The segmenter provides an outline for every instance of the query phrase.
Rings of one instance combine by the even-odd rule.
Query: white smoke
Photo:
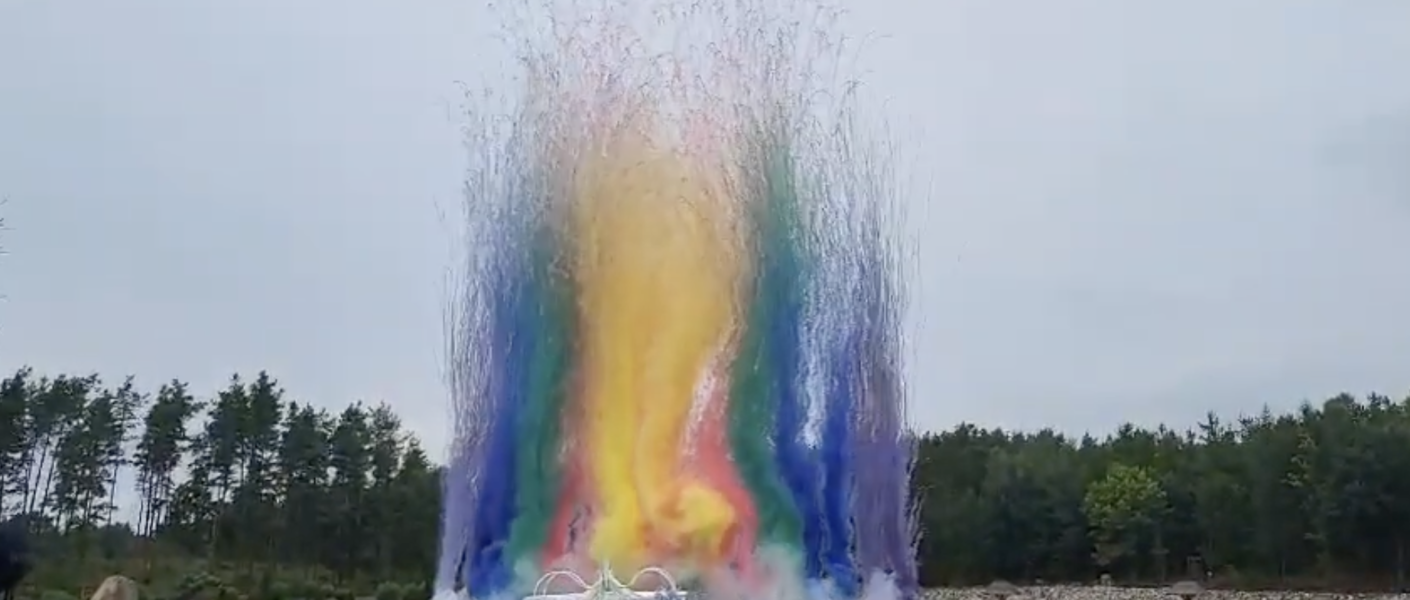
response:
[[[900,600],[901,594],[899,589],[896,585],[894,577],[879,570],[873,572],[868,578],[861,595],[861,600]]]

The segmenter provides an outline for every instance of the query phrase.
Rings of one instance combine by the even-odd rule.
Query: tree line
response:
[[[420,445],[386,405],[351,404],[336,414],[287,398],[277,382],[265,372],[247,381],[235,375],[226,387],[205,398],[197,398],[182,381],[170,381],[151,394],[139,391],[131,377],[107,386],[95,375],[42,377],[25,368],[0,383],[0,515],[27,517],[33,529],[65,541],[52,555],[82,558],[93,552],[130,553],[139,545],[147,551],[225,561],[321,567],[341,575],[425,579],[434,562],[439,513],[439,473]],[[122,482],[129,482],[138,497],[135,513],[119,523],[115,500]]]
[[[1073,437],[1049,430],[1019,433],[962,424],[944,432],[920,434],[913,485],[922,527],[919,555],[923,583],[932,586],[1008,580],[1091,581],[1107,573],[1118,580],[1153,582],[1208,575],[1234,582],[1402,581],[1410,535],[1410,400],[1341,395],[1282,415],[1268,411],[1226,422],[1212,414],[1192,430],[1123,426],[1109,435]],[[355,403],[335,412],[287,397],[272,375],[234,376],[224,388],[199,396],[175,379],[150,392],[139,389],[132,377],[107,383],[95,374],[42,376],[25,367],[0,382],[0,517],[23,517],[47,544],[55,561],[128,554],[317,570],[356,580],[428,581],[434,564],[439,515],[440,471],[388,405]],[[136,497],[136,506],[119,512],[119,494]]]

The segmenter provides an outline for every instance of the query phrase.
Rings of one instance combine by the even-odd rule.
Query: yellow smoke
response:
[[[653,143],[643,126],[612,136],[601,153],[594,153],[579,167],[578,195],[573,207],[577,262],[575,268],[583,317],[584,402],[589,453],[588,467],[600,508],[590,547],[592,558],[631,568],[662,557],[655,553],[715,556],[736,519],[733,508],[720,493],[701,482],[682,479],[683,441],[697,386],[714,354],[735,324],[741,259],[733,208],[721,182],[709,179],[690,159]]]

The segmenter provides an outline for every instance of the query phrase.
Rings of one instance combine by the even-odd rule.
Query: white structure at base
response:
[[[672,576],[663,569],[656,567],[648,567],[637,572],[625,584],[616,577],[608,564],[604,563],[600,567],[597,580],[590,585],[574,572],[566,570],[551,571],[542,576],[535,585],[533,595],[527,597],[523,600],[653,600],[661,598],[684,598]],[[653,574],[661,578],[666,584],[663,588],[653,591],[645,591],[632,589],[640,578],[648,574]],[[564,593],[546,593],[550,584],[560,578],[565,578],[579,586],[583,591]]]

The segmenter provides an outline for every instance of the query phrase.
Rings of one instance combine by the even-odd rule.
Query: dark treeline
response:
[[[180,380],[167,383],[151,394],[139,390],[130,378],[107,386],[96,375],[41,377],[24,368],[0,385],[0,515],[28,515],[39,538],[61,541],[48,555],[77,561],[94,554],[186,556],[203,560],[320,568],[340,575],[424,581],[434,564],[439,514],[439,475],[421,447],[387,406],[350,405],[336,414],[289,399],[265,372],[248,381],[235,376],[226,388],[199,399]],[[136,504],[118,515],[115,501],[124,482],[136,493]]]
[[[1054,432],[1012,433],[967,425],[921,438],[914,484],[922,510],[921,569],[926,585],[981,583],[997,578],[1015,580],[1090,581],[1106,573],[1119,580],[1153,582],[1207,572],[1227,581],[1312,584],[1333,581],[1399,581],[1410,536],[1410,401],[1340,396],[1290,414],[1266,413],[1225,423],[1212,415],[1191,432],[1125,426],[1107,437],[1074,439]],[[54,561],[138,556],[314,570],[350,580],[427,581],[434,564],[439,510],[439,469],[386,405],[353,404],[335,414],[291,398],[264,372],[250,379],[234,377],[224,389],[200,395],[178,380],[144,392],[130,379],[107,383],[95,375],[42,376],[24,368],[0,383],[0,515],[26,517]],[[135,497],[119,511],[115,499]]]

